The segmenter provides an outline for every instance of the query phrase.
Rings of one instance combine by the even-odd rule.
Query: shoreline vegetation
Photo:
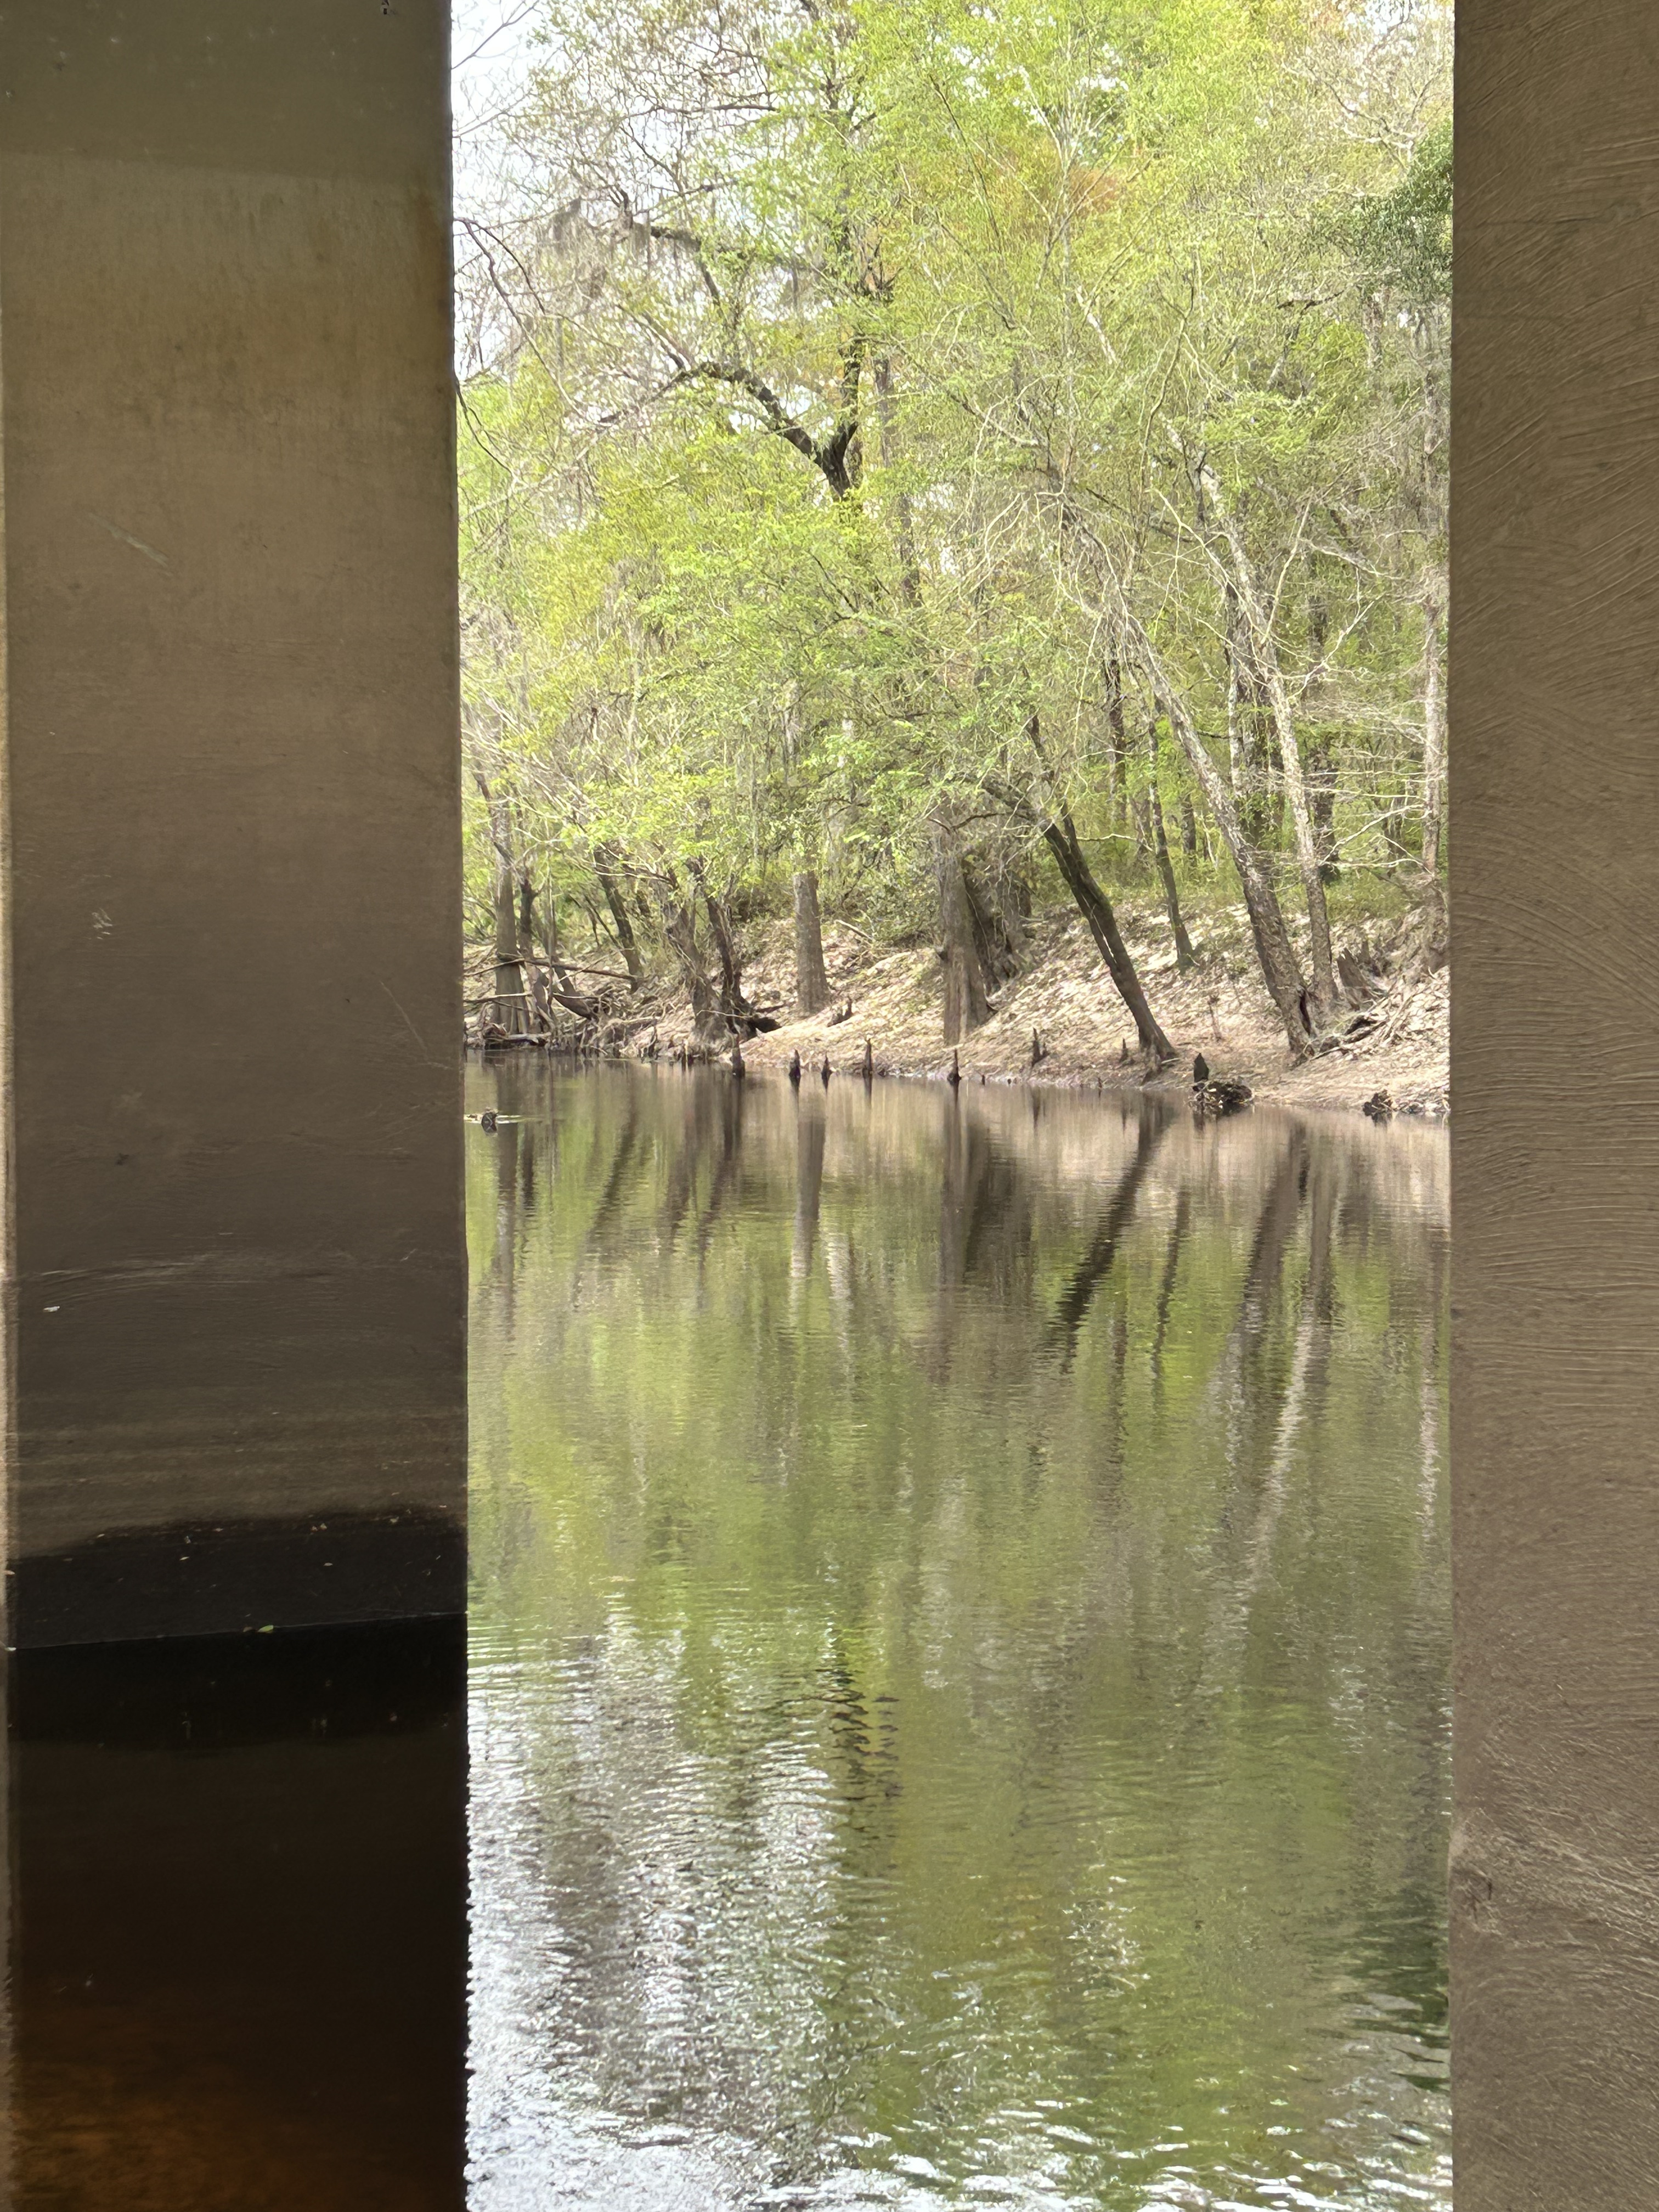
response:
[[[955,1062],[963,1079],[1085,1089],[1184,1091],[1200,1053],[1217,1076],[1245,1081],[1261,1103],[1360,1109],[1383,1093],[1389,1111],[1441,1121],[1448,1115],[1448,969],[1421,970],[1411,918],[1339,927],[1335,937],[1356,977],[1350,1021],[1320,1049],[1292,1057],[1251,957],[1247,917],[1242,906],[1194,917],[1191,964],[1180,971],[1164,917],[1126,907],[1121,916],[1126,944],[1154,990],[1174,1056],[1160,1060],[1144,1052],[1080,918],[1056,905],[1030,920],[1021,967],[1004,979],[982,1023],[964,1042],[946,1048],[939,1041],[945,983],[939,948],[925,943],[877,945],[859,928],[826,921],[821,931],[826,995],[822,1007],[802,1014],[796,995],[792,932],[776,921],[756,925],[737,974],[751,1014],[732,1027],[700,1024],[690,994],[665,975],[631,986],[623,972],[596,974],[603,945],[581,968],[589,987],[574,1009],[530,986],[542,1006],[527,1028],[511,1030],[497,1022],[493,950],[476,947],[468,968],[469,1043],[492,1052],[537,1047],[578,1059],[630,1058],[730,1067],[735,1042],[745,1071],[783,1072],[796,1054],[815,1080],[826,1057],[836,1079],[862,1075],[867,1042],[875,1076],[945,1079]]]
[[[1196,1054],[1260,1096],[1445,1110],[1447,518],[1451,207],[1450,9],[1441,0],[1335,10],[1321,0],[997,0],[535,1],[534,64],[492,126],[495,167],[459,219],[460,461],[468,1001],[473,1038],[768,1065],[791,1054],[858,1067],[1092,1084],[1184,1083]]]

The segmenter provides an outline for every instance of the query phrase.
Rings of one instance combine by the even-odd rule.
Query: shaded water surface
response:
[[[1446,1152],[1441,1132],[1255,1115],[1203,1129],[1178,1110],[996,1089],[767,1081],[614,1067],[580,1075],[517,1064],[475,1071],[473,1103],[523,1117],[472,1134],[470,1176],[474,1446],[472,2203],[479,2208],[837,2206],[1377,2207],[1448,2203],[1442,1875],[1447,1838],[1448,1574],[1443,1439]]]
[[[14,1654],[8,1670],[9,1966],[4,2042],[9,2127],[0,2132],[0,2202],[14,2212],[448,2212],[461,2204],[466,1942],[463,1624],[451,1621],[72,1647]]]

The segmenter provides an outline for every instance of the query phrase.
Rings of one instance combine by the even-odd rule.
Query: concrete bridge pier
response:
[[[1459,0],[1451,717],[1455,884],[1453,1475],[1455,1642],[1452,2051],[1457,2212],[1626,2212],[1659,2203],[1659,1123],[1655,1006],[1659,948],[1659,13],[1648,0]]]
[[[6,0],[0,7],[0,534],[3,1176],[6,1635],[11,1656],[11,2171],[0,2196],[29,2205],[459,2205],[465,2026],[464,1376],[458,981],[459,824],[446,7],[438,0]]]
[[[463,1270],[459,1210],[459,820],[446,9],[431,0],[9,0],[0,14],[0,414],[3,440],[9,1279],[13,1291],[8,1636],[21,1646],[457,1612],[463,1602]]]

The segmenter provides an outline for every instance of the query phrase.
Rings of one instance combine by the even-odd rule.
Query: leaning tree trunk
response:
[[[1150,776],[1148,801],[1154,857],[1160,878],[1176,957],[1177,972],[1184,973],[1194,965],[1194,953],[1182,914],[1158,782],[1159,747],[1158,734],[1155,726],[1149,734]]]
[[[1299,1058],[1306,1054],[1309,1031],[1304,1012],[1304,984],[1272,878],[1261,856],[1244,832],[1229,782],[1217,767],[1178,695],[1167,679],[1162,663],[1140,623],[1129,617],[1130,633],[1153,694],[1155,708],[1165,718],[1189,765],[1232,860],[1240,884],[1263,977],[1279,1013],[1293,1054]]]
[[[1249,635],[1253,662],[1265,689],[1294,828],[1296,849],[1310,920],[1312,993],[1318,1012],[1328,1016],[1340,1000],[1335,974],[1319,843],[1303,767],[1295,718],[1267,609],[1263,606],[1243,539],[1212,470],[1200,470],[1201,484],[1229,551],[1232,582]]]
[[[497,866],[495,902],[495,1018],[501,1028],[514,1035],[529,1028],[514,872],[503,859]]]
[[[644,981],[643,966],[634,928],[617,875],[617,856],[611,849],[600,848],[593,854],[595,872],[611,917],[615,935],[628,971],[630,992],[641,989]]]
[[[1043,822],[1042,833],[1072,895],[1087,924],[1122,1001],[1134,1020],[1141,1048],[1161,1062],[1175,1058],[1175,1049],[1152,1011],[1130,953],[1121,936],[1109,898],[1097,881],[1085,857],[1069,811],[1064,807]]]
[[[989,1018],[989,1004],[975,939],[974,921],[959,853],[951,839],[941,833],[936,846],[936,871],[942,927],[941,956],[943,965],[943,1040],[952,1046]]]
[[[818,1012],[829,1003],[829,986],[823,945],[817,878],[812,871],[797,871],[793,877],[797,1014],[805,1018]]]
[[[1040,809],[1038,818],[1042,833],[1085,921],[1121,998],[1134,1019],[1141,1048],[1162,1061],[1174,1057],[1174,1048],[1152,1013],[1131,955],[1121,934],[1110,901],[1091,870],[1068,809],[1062,804],[1057,810]],[[1047,775],[1048,762],[1036,711],[1027,717],[1026,734]],[[1116,659],[1112,663],[1114,685],[1120,685]],[[1121,685],[1115,693],[1121,723]]]

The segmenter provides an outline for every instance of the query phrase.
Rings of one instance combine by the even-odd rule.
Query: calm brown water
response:
[[[472,1101],[523,1118],[471,1137],[475,1583],[471,1669],[473,1984],[471,2202],[477,2207],[1026,2206],[1377,2208],[1449,2203],[1442,1883],[1447,1832],[1448,1574],[1443,1435],[1447,1152],[1443,1132],[1255,1115],[1217,1127],[1086,1097],[896,1084],[807,1085],[616,1067],[580,1074],[517,1063],[474,1071]]]

